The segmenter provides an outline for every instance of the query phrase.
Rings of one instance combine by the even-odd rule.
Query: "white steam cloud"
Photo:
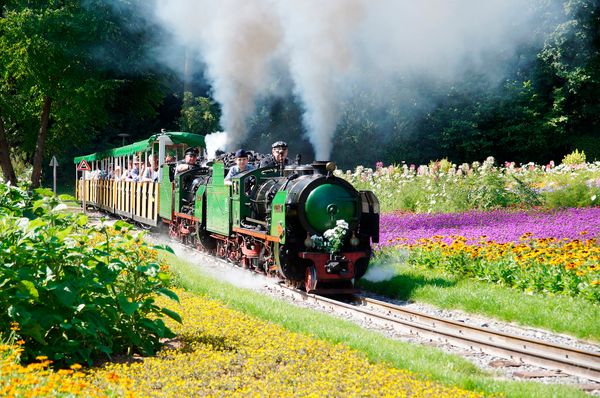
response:
[[[436,79],[452,79],[475,67],[497,80],[502,69],[495,60],[509,58],[519,44],[531,41],[537,28],[537,18],[550,10],[536,9],[524,0],[424,0],[420,2],[408,0],[164,0],[156,3],[156,17],[193,56],[196,63],[202,64],[212,86],[214,97],[222,106],[222,127],[229,133],[225,150],[231,150],[243,143],[248,133],[247,123],[255,110],[255,101],[260,97],[275,91],[279,82],[291,80],[293,93],[304,107],[303,123],[309,140],[313,144],[316,160],[328,160],[331,154],[332,144],[342,104],[356,87],[376,87],[382,91],[397,89],[390,83],[409,79],[411,74],[426,74]]]
[[[372,266],[367,269],[367,271],[363,277],[363,279],[373,282],[381,282],[390,280],[397,275],[398,275],[398,271],[392,266],[388,265],[389,266],[383,265],[385,266]]]
[[[215,132],[205,136],[205,142],[207,154],[208,159],[215,159],[217,150],[225,150],[227,144],[230,140],[228,134],[225,132]]]

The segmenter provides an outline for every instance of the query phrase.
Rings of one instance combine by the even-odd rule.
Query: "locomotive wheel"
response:
[[[216,250],[217,244],[214,238],[210,237],[209,233],[204,230],[201,225],[198,225],[195,232],[196,238],[196,247],[200,250],[210,253],[212,253]]]
[[[302,285],[305,274],[305,269],[309,264],[298,258],[296,253],[289,253],[290,247],[286,245],[275,242],[273,245],[273,257],[276,268],[276,271],[278,275],[287,280],[298,280]]]
[[[316,269],[314,266],[306,267],[305,288],[306,292],[308,293],[312,292],[316,290],[317,280]]]

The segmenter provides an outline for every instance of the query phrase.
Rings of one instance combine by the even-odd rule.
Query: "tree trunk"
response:
[[[10,150],[6,136],[2,117],[0,116],[0,166],[4,175],[5,179],[9,181],[13,185],[17,185],[17,180],[12,163],[10,157]]]
[[[44,155],[44,147],[48,128],[50,113],[52,99],[47,94],[44,98],[40,120],[40,126],[33,163],[33,168],[31,180],[32,188],[36,188],[40,186],[41,181],[42,163]]]

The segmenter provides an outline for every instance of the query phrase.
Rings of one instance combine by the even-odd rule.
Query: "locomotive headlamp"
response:
[[[327,162],[326,166],[326,170],[329,172],[332,172],[336,170],[336,166],[335,162]]]
[[[350,240],[350,244],[355,247],[359,245],[360,241],[359,238],[357,238],[354,232],[353,232],[352,236]]]

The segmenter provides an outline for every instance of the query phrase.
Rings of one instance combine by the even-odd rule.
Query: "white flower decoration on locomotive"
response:
[[[311,238],[313,242],[313,247],[318,250],[323,250],[333,254],[339,251],[343,247],[344,239],[348,231],[349,227],[348,223],[344,220],[337,220],[334,228],[326,230],[323,234],[323,236],[313,235]]]

